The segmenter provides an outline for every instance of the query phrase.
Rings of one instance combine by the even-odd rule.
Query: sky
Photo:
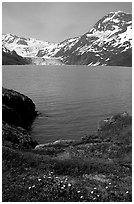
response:
[[[2,33],[8,33],[16,35],[22,37],[30,37],[45,41],[54,42],[61,42],[66,39],[73,37],[79,36],[90,30],[95,24],[99,20],[104,16],[110,12],[123,11],[128,13],[132,13],[132,2],[2,2]]]

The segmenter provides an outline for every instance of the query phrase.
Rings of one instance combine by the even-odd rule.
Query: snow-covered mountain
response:
[[[2,37],[2,42],[3,46],[4,46],[11,51],[14,50],[18,53],[17,54],[23,57],[36,57],[38,53],[39,50],[43,49],[46,54],[50,52],[56,47],[57,47],[57,44],[55,43],[45,42],[38,40],[37,40],[33,38],[27,38],[19,37],[14,35],[8,34],[3,34]]]
[[[32,60],[30,61],[35,64],[51,64],[51,60],[55,64],[60,64],[65,63],[63,64],[78,65],[76,64],[83,65],[99,65],[132,66],[132,15],[121,11],[117,12],[112,12],[108,14],[98,21],[93,28],[86,33],[81,36],[73,38],[68,39],[58,44],[56,43],[45,42],[31,38],[26,39],[26,38],[19,37],[9,34],[3,34],[2,41],[3,49],[5,48],[11,51],[15,51],[19,55],[24,58],[28,58]]]
[[[2,41],[3,53],[5,48],[10,51],[15,51],[17,55],[18,55],[26,59],[28,63],[40,65],[61,65],[62,63],[61,61],[54,57],[50,56],[51,51],[55,49],[57,47],[57,43],[44,42],[44,41],[37,40],[33,38],[29,38],[19,37],[15,35],[9,34],[2,34]],[[41,54],[43,51],[43,55]]]
[[[69,64],[75,64],[98,65],[114,65],[127,66],[131,66],[132,60],[132,15],[120,11],[118,12],[112,12],[105,16],[100,20],[97,22],[93,28],[83,35],[77,40],[76,40],[74,44],[71,48],[67,48],[67,46],[64,46],[64,49],[60,49],[56,54],[57,57],[61,57],[63,58],[63,62]]]

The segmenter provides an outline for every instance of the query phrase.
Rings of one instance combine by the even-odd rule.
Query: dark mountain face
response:
[[[6,49],[2,49],[2,64],[5,65],[20,65],[29,64],[30,62],[24,58],[18,55],[17,54],[15,51],[12,51],[12,52]]]
[[[11,48],[11,50],[15,50],[20,56],[24,57],[24,52],[26,57],[30,57],[43,58],[49,57],[51,61],[54,58],[62,61],[62,63],[70,65],[91,65],[95,66],[97,65],[120,66],[132,66],[132,15],[124,12],[119,11],[117,12],[112,12],[108,14],[98,21],[93,28],[86,33],[79,37],[71,38],[64,41],[58,44],[54,44],[42,42],[34,39],[19,38],[19,37],[11,35],[5,36],[3,38],[3,46],[6,47]]]

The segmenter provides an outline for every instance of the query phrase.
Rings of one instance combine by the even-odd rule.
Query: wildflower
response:
[[[48,178],[50,179],[52,177],[49,176]]]
[[[107,189],[108,189],[108,186],[104,187]]]
[[[126,191],[126,194],[130,193],[128,192],[130,191]]]
[[[80,191],[77,191],[77,193],[80,193]]]
[[[97,197],[100,197],[100,195],[97,195]]]
[[[31,189],[31,187],[27,187],[30,189]]]
[[[95,196],[93,199],[94,200],[96,200]]]
[[[64,189],[63,185],[61,188],[62,189]]]
[[[34,188],[36,186],[34,185],[31,187]]]
[[[91,194],[95,193],[93,192],[95,191],[91,191]]]
[[[81,200],[83,197],[84,196],[80,196]]]
[[[38,179],[38,181],[41,181],[41,179]]]
[[[95,190],[98,188],[94,187],[94,191]]]
[[[111,182],[108,184],[111,185]]]
[[[68,186],[71,187],[71,184],[69,182]]]

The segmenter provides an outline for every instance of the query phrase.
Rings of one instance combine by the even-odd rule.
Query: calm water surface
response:
[[[32,133],[33,137],[40,143],[51,142],[60,139],[76,139],[88,135],[96,130],[97,128],[98,121],[107,117],[115,113],[127,111],[131,114],[132,106],[131,100],[132,92],[131,88],[132,82],[132,68],[110,67],[98,67],[76,66],[3,66],[3,86],[20,92],[30,97],[36,105],[36,109],[42,114],[34,121]]]

